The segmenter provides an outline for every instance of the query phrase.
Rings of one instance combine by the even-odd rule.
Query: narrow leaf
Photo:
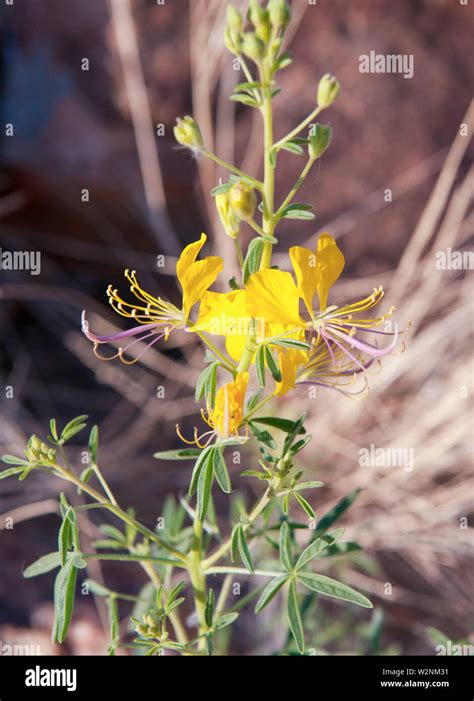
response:
[[[374,608],[369,599],[350,587],[338,581],[323,575],[311,573],[300,573],[297,578],[308,588],[321,594],[332,597],[351,602],[366,608]]]
[[[35,577],[48,572],[60,566],[60,556],[59,552],[53,552],[41,557],[26,568],[23,572],[23,577],[28,578]]]
[[[300,609],[299,606],[295,581],[293,579],[290,583],[288,597],[288,617],[291,631],[295,640],[298,650],[303,655],[305,647],[304,633]]]
[[[269,582],[264,589],[257,603],[255,608],[255,612],[258,613],[266,606],[267,606],[284,584],[287,580],[287,574],[282,574]]]

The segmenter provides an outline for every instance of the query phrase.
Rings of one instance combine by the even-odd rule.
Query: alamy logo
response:
[[[474,656],[474,645],[470,644],[464,644],[454,643],[450,640],[447,640],[446,644],[439,644],[435,647],[435,651],[437,656]]]
[[[41,648],[39,644],[13,644],[5,643],[0,639],[0,656],[31,656],[35,655],[37,656],[41,655]]]
[[[42,668],[38,665],[33,669],[27,669],[25,675],[25,686],[32,687],[64,687],[69,691],[76,691],[77,687],[77,669],[50,669]]]
[[[377,448],[373,443],[367,448],[361,448],[359,451],[359,465],[362,467],[402,467],[406,473],[414,470],[414,448]]]
[[[414,55],[410,54],[389,54],[391,55],[377,54],[373,50],[368,54],[359,56],[359,73],[389,74],[400,74],[406,79],[410,79],[414,77]]]
[[[12,271],[25,270],[29,271],[31,275],[38,275],[41,271],[41,251],[7,251],[0,247],[0,271]]]

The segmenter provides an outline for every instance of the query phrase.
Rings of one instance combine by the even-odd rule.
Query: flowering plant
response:
[[[177,142],[200,157],[212,159],[230,172],[228,183],[218,185],[212,192],[224,233],[234,241],[241,268],[240,279],[231,279],[227,293],[210,290],[225,267],[220,256],[200,257],[207,240],[205,234],[182,250],[175,272],[183,294],[178,305],[142,289],[135,271],[125,271],[132,302],[109,286],[108,299],[116,313],[135,322],[132,328],[104,337],[92,331],[84,312],[81,327],[100,358],[133,363],[153,345],[166,342],[172,333],[195,333],[206,347],[205,367],[196,384],[196,402],[203,402],[201,427],[189,438],[176,428],[184,447],[155,454],[156,459],[194,461],[187,498],[167,501],[162,526],[152,530],[139,521],[133,510],[120,507],[98,464],[98,428],[93,426],[89,438],[89,465],[80,473],[70,464],[64,445],[86,427],[86,416],[76,417],[60,431],[52,419],[47,441],[32,435],[23,458],[3,456],[9,467],[0,476],[18,475],[21,481],[34,469],[62,478],[91,501],[73,506],[63,493],[60,500],[62,520],[57,549],[26,568],[26,578],[56,569],[54,640],[64,641],[72,616],[77,574],[91,559],[138,563],[146,572],[151,582],[137,597],[115,591],[87,579],[89,590],[108,599],[110,615],[110,654],[125,645],[152,655],[176,650],[186,655],[211,655],[220,642],[220,630],[233,625],[242,609],[256,599],[255,611],[258,615],[282,589],[285,593],[288,623],[297,651],[305,652],[305,622],[301,612],[300,591],[307,590],[369,608],[373,605],[363,594],[317,571],[318,560],[359,548],[355,543],[342,542],[343,529],[330,530],[358,493],[351,494],[317,523],[313,507],[305,494],[322,486],[322,482],[302,481],[302,472],[295,465],[298,455],[310,441],[303,415],[295,420],[262,411],[271,400],[298,390],[300,385],[333,389],[345,395],[362,398],[367,389],[366,371],[395,348],[399,336],[383,323],[394,310],[374,318],[364,314],[382,302],[383,290],[377,287],[365,299],[340,306],[332,303],[332,288],[344,270],[344,256],[331,235],[323,233],[311,249],[295,245],[288,250],[292,273],[272,265],[272,254],[282,224],[286,219],[312,220],[312,205],[294,202],[302,183],[332,142],[332,128],[313,121],[339,97],[339,83],[329,74],[320,79],[314,110],[288,134],[275,142],[272,103],[278,92],[276,74],[291,64],[290,54],[281,50],[292,13],[286,0],[269,0],[265,7],[257,0],[250,0],[247,20],[230,4],[224,42],[238,61],[247,81],[236,86],[232,99],[260,112],[263,119],[263,180],[243,172],[207,149],[198,125],[190,115],[178,120],[174,131]],[[245,449],[253,443],[261,453],[256,466],[241,473],[264,484],[262,496],[250,509],[241,504],[224,534],[216,524],[213,495],[217,489],[229,495],[233,489],[226,462],[228,449]],[[110,512],[122,523],[122,529],[105,523],[100,527],[107,538],[96,541],[94,552],[86,553],[81,543],[78,514],[93,507]],[[287,152],[307,159],[299,178],[280,204],[276,204],[275,181],[277,163]],[[134,601],[134,640],[121,639],[118,603]],[[233,603],[228,600],[235,577],[248,577],[251,583],[248,594]],[[246,225],[256,234],[243,252],[240,235]],[[293,505],[306,520],[293,520]],[[106,345],[116,348],[115,354],[103,355]],[[138,344],[139,353],[129,353]]]

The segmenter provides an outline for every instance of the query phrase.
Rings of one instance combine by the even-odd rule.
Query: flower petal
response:
[[[202,234],[201,239],[197,242],[191,244],[186,247],[180,257],[177,263],[176,270],[177,276],[183,291],[183,310],[186,321],[193,305],[201,299],[205,293],[214,282],[223,268],[223,261],[220,257],[212,256],[196,262],[197,256],[202,248],[207,239],[206,235]]]
[[[297,281],[299,293],[305,304],[312,317],[313,315],[313,308],[312,301],[318,285],[317,257],[315,252],[303,247],[295,246],[289,249],[290,256]]]
[[[270,323],[286,324],[294,327],[305,326],[299,314],[299,298],[298,289],[290,273],[274,269],[266,269],[253,274],[248,282],[246,300],[248,313],[256,318],[261,318]]]
[[[334,239],[329,234],[322,234],[318,240],[317,255],[317,291],[320,302],[320,311],[326,310],[329,290],[339,278],[344,268],[345,262],[344,256],[338,247]]]

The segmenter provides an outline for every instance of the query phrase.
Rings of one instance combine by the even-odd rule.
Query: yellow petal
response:
[[[318,240],[317,255],[317,291],[320,302],[320,311],[326,310],[329,290],[339,278],[344,268],[345,260],[343,255],[333,238],[327,234],[322,234]]]
[[[210,419],[211,423],[214,427],[222,436],[226,437],[238,430],[243,418],[243,409],[249,376],[248,372],[238,374],[234,382],[229,383],[221,387],[218,391],[216,397],[215,406],[210,415]]]
[[[200,330],[205,331],[214,335],[226,335],[236,327],[242,328],[245,332],[250,319],[246,307],[244,290],[240,290],[227,293],[219,293],[208,291],[202,297],[198,318],[195,326]]]
[[[261,318],[270,323],[279,323],[297,327],[304,324],[299,315],[299,297],[298,290],[290,273],[272,269],[267,269],[253,274],[248,282],[246,299],[247,303],[247,309],[250,315],[256,318]]]
[[[303,247],[297,246],[290,248],[289,253],[296,276],[299,293],[305,304],[312,317],[313,315],[313,308],[312,301],[317,289],[318,283],[317,260],[315,252]]]
[[[275,396],[283,396],[296,386],[296,376],[298,364],[292,350],[279,354],[279,362],[282,378],[281,382],[276,382]]]
[[[197,256],[208,238],[203,233],[200,240],[187,246],[182,253],[177,263],[176,270],[177,276],[183,291],[183,309],[186,320],[192,307],[192,306],[201,299],[210,286],[212,285],[223,268],[223,260],[219,257],[212,256],[196,262]]]

